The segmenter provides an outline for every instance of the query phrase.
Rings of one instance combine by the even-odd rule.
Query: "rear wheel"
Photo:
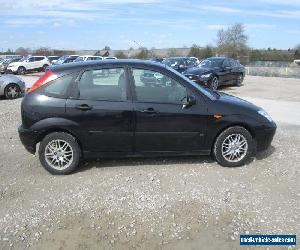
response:
[[[239,75],[238,76],[236,82],[236,86],[239,86],[237,87],[242,86],[243,79],[243,75],[241,74]]]
[[[209,89],[216,90],[217,90],[219,86],[219,81],[218,77],[214,76],[210,82],[209,87],[211,88]]]
[[[75,170],[78,166],[80,161],[81,155],[81,150],[75,138],[71,135],[67,133],[61,132],[55,132],[46,136],[42,141],[39,148],[39,158],[41,163],[46,170],[53,174],[60,175],[69,174]]]
[[[4,94],[7,99],[14,99],[20,97],[21,93],[21,89],[20,88],[17,84],[12,83],[10,84],[5,87]]]
[[[237,167],[242,165],[251,157],[253,150],[253,139],[249,131],[242,127],[238,126],[234,126],[227,129],[222,132],[217,138],[214,145],[213,150],[213,154],[215,158],[219,164],[225,167]]]
[[[42,68],[44,72],[45,71],[48,69],[49,65],[46,64],[42,66],[44,67]]]
[[[26,71],[25,67],[22,66],[18,68],[17,72],[19,75],[23,75],[27,72]]]

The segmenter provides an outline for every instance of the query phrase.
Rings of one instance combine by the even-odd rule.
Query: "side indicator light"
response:
[[[219,119],[223,117],[223,115],[219,114],[215,114],[212,116],[216,119]]]

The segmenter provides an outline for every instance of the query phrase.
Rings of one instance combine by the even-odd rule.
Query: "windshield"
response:
[[[221,67],[223,62],[223,59],[208,59],[201,61],[201,63],[199,65],[199,67],[208,68],[212,68]]]
[[[183,64],[182,59],[178,58],[169,58],[171,59],[167,59],[163,60],[163,61],[162,63],[168,66],[172,67],[179,66],[181,64]]]
[[[21,62],[23,62],[30,58],[30,56],[25,56],[27,57],[23,57],[20,61]]]
[[[194,87],[209,98],[212,99],[214,99],[218,93],[209,89],[203,87],[198,84],[197,84],[188,78],[184,75],[180,73],[172,68],[167,66],[166,68],[174,73],[178,76],[182,78]]]

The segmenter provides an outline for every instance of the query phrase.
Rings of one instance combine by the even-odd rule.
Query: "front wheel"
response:
[[[7,85],[4,91],[4,94],[7,99],[15,99],[19,97],[20,97],[21,93],[21,90],[19,86],[13,83],[12,83],[8,85]]]
[[[238,126],[234,126],[227,129],[222,132],[217,138],[214,145],[213,150],[213,154],[217,162],[221,165],[225,167],[235,167],[242,166],[251,156],[253,152],[253,139],[249,131],[242,127]]]
[[[217,90],[219,86],[219,81],[218,77],[214,76],[210,82],[209,87],[211,88],[209,89],[216,90]]]
[[[17,74],[22,75],[23,75],[27,72],[26,71],[25,67],[22,67],[22,66],[18,68],[17,73]]]
[[[240,87],[241,85],[242,87],[242,83],[244,78],[242,74],[238,75],[236,82],[236,86]]]
[[[61,132],[55,132],[48,135],[44,138],[40,144],[39,151],[39,158],[41,163],[46,170],[53,174],[60,175],[69,174],[75,170],[78,166],[80,161],[81,155],[81,150],[75,138],[71,135],[67,133]]]

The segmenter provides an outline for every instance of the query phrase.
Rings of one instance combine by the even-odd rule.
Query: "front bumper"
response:
[[[205,86],[209,86],[210,80],[211,82],[212,77],[206,78],[202,78],[201,76],[195,75],[185,74],[186,77],[198,84]]]
[[[270,146],[276,131],[277,127],[275,123],[273,122],[272,122],[262,126],[261,128],[256,130],[255,134],[256,144],[256,151],[261,151],[265,150]]]
[[[18,67],[7,67],[6,72],[16,73],[18,69]]]
[[[24,127],[22,126],[21,125],[18,129],[19,137],[22,143],[26,150],[32,154],[35,154],[36,150],[37,133],[36,132],[29,129],[22,128]]]

